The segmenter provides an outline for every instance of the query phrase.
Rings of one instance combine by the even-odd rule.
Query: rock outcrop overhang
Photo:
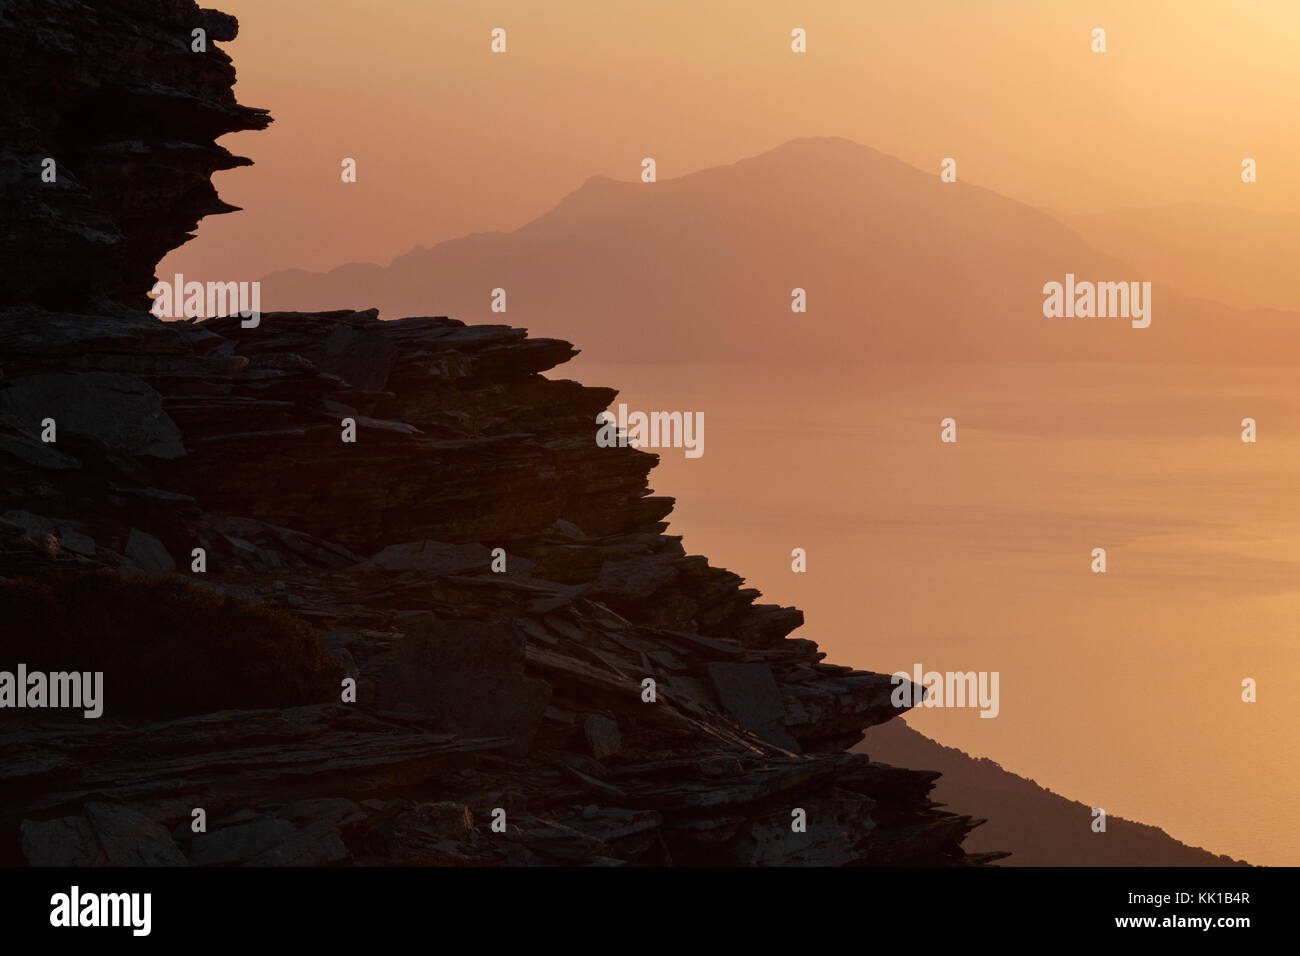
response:
[[[223,133],[263,129],[272,121],[267,111],[238,105],[234,96],[235,68],[216,42],[233,40],[239,28],[235,18],[185,0],[11,0],[0,6],[1,106],[4,137],[0,141],[0,201],[5,211],[0,237],[0,302],[34,302],[66,307],[102,297],[147,310],[155,266],[165,254],[189,239],[201,218],[237,209],[220,200],[210,178],[214,172],[252,164],[214,142]],[[53,179],[46,175],[45,161],[53,160]]]

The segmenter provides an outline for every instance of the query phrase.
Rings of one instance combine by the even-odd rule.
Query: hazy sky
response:
[[[842,135],[935,171],[944,156],[957,158],[960,178],[1049,209],[1083,213],[1186,200],[1300,210],[1300,58],[1300,5],[1290,0],[1122,0],[937,0],[890,4],[845,0],[803,2],[575,0],[547,4],[472,0],[219,0],[215,5],[241,19],[240,37],[224,48],[236,61],[240,101],[271,110],[277,121],[267,132],[237,134],[222,141],[258,165],[216,176],[223,197],[247,211],[204,221],[198,239],[165,260],[160,275],[176,268],[233,279],[293,266],[321,270],[349,261],[385,262],[410,249],[472,232],[515,229],[545,211],[593,174],[635,180],[643,156],[655,157],[661,179],[751,156],[800,135]],[[1258,159],[1259,183],[1244,188],[1238,176],[1243,155]],[[345,185],[339,177],[344,156],[358,160],[358,182]],[[490,53],[490,30],[507,30],[507,53]],[[790,30],[806,29],[808,53],[791,53]],[[1107,53],[1090,52],[1092,28],[1107,29]]]

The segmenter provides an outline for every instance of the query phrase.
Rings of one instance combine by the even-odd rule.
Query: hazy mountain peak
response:
[[[593,358],[615,358],[633,350],[641,359],[857,361],[1004,360],[1247,361],[1289,361],[1285,348],[1261,354],[1254,340],[1289,342],[1291,331],[1275,316],[1232,313],[1212,303],[1180,300],[1177,286],[1155,282],[1151,327],[1136,330],[1127,319],[1082,320],[1044,316],[1044,284],[1075,276],[1083,283],[1138,283],[1154,278],[1092,247],[1070,228],[1041,211],[980,187],[941,181],[938,166],[928,171],[843,137],[802,137],[734,163],[672,176],[666,164],[652,183],[593,175],[550,210],[513,233],[475,233],[397,258],[387,271],[337,270],[323,277],[274,275],[264,284],[264,298],[274,309],[314,309],[340,301],[374,302],[384,314],[448,314],[470,321],[500,321],[491,308],[491,290],[504,289],[510,319],[540,334],[582,341]],[[806,291],[807,312],[795,315],[790,307],[797,288]]]

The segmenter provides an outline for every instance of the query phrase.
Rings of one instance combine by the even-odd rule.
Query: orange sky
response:
[[[593,174],[635,180],[642,156],[656,157],[661,179],[754,155],[800,135],[842,135],[929,169],[945,156],[957,157],[960,178],[1048,209],[1079,213],[1186,200],[1300,210],[1300,57],[1300,5],[1291,0],[1091,2],[1023,0],[914,0],[900,5],[831,0],[807,2],[566,0],[562,3],[401,0],[223,0],[215,5],[240,17],[240,37],[224,47],[236,60],[241,102],[270,109],[277,120],[269,131],[228,136],[222,141],[258,164],[215,177],[224,198],[247,211],[204,221],[198,239],[169,257],[160,268],[245,279],[290,266],[322,270],[349,261],[385,262],[411,248],[478,231],[515,229],[548,209]],[[1260,182],[1243,188],[1238,167],[1246,154],[1259,160]],[[808,53],[791,54],[788,35],[795,25],[808,31]],[[342,184],[339,163],[346,156],[359,160],[358,183]],[[1108,53],[1092,54],[1089,33],[1096,25],[1107,29]],[[491,54],[489,31],[507,29],[508,53]]]

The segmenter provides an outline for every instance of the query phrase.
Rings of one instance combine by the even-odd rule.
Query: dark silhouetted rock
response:
[[[710,662],[707,668],[709,678],[723,708],[744,727],[771,743],[793,752],[801,752],[800,744],[785,730],[786,719],[781,700],[780,691],[767,664],[755,662],[749,663],[719,662]]]
[[[239,27],[233,17],[202,9],[191,0],[104,0],[91,4],[68,0],[11,0],[0,15],[4,108],[0,110],[0,203],[5,207],[6,227],[0,231],[0,307],[21,301],[66,307],[105,297],[145,310],[156,264],[167,252],[186,241],[202,217],[235,209],[219,199],[209,179],[213,172],[250,164],[214,142],[224,133],[265,128],[271,120],[265,111],[239,106],[233,96],[234,66],[215,43],[233,40]],[[207,30],[206,52],[192,51],[192,30]],[[42,181],[43,161],[54,160],[55,181]]]
[[[618,393],[544,375],[577,353],[568,342],[436,316],[380,320],[375,310],[264,313],[255,329],[231,317],[164,323],[143,312],[154,266],[205,214],[224,211],[208,176],[242,162],[213,143],[223,133],[266,126],[267,116],[234,103],[230,59],[209,44],[234,38],[235,20],[184,0],[14,0],[0,16],[4,76],[0,256],[0,359],[0,579],[30,607],[55,598],[48,581],[86,569],[109,598],[129,585],[177,583],[132,575],[175,568],[244,616],[273,618],[311,638],[276,668],[340,663],[357,696],[305,706],[256,710],[240,692],[259,677],[243,659],[221,659],[232,708],[163,720],[117,711],[111,685],[99,721],[32,713],[0,719],[0,863],[258,865],[972,864],[996,857],[967,855],[961,841],[977,821],[930,802],[935,774],[889,767],[843,751],[870,726],[893,718],[889,676],[827,665],[813,642],[788,636],[803,623],[799,610],[755,603],[760,594],[665,533],[673,499],[652,495],[646,480],[657,456],[595,443],[595,420]],[[58,183],[39,183],[40,159],[58,160]],[[58,444],[39,441],[43,417],[58,419]],[[193,808],[205,808],[210,832],[189,832]],[[194,28],[208,30],[208,52],[190,52]],[[341,442],[341,419],[356,421],[356,442]],[[490,567],[494,548],[508,552],[504,574]],[[794,809],[806,814],[806,830],[790,829]]]
[[[549,684],[525,674],[525,645],[523,636],[508,625],[473,622],[427,620],[406,636],[376,679],[376,703],[381,710],[428,716],[433,728],[469,737],[505,738],[509,753],[527,753],[551,696]]]

